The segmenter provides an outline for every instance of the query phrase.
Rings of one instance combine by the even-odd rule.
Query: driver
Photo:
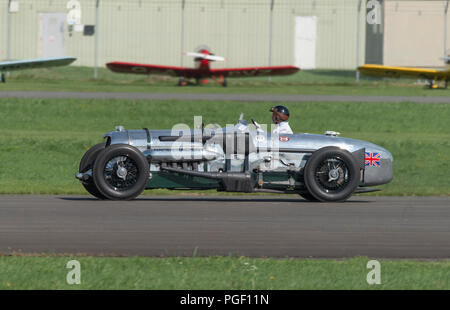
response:
[[[270,112],[272,112],[272,119],[273,123],[277,125],[272,132],[272,133],[285,134],[293,134],[293,132],[288,123],[289,115],[289,111],[286,107],[279,105],[280,106],[271,107]]]
[[[289,110],[284,106],[279,105],[274,107],[273,107],[268,111],[272,112],[272,119],[273,123],[277,126],[273,129],[272,133],[283,134],[293,134],[293,132],[288,123],[289,115]],[[259,124],[252,120],[255,126],[259,132],[263,132],[263,130]]]

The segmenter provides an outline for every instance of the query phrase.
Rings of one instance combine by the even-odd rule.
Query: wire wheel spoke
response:
[[[112,188],[117,191],[125,191],[131,188],[138,182],[139,172],[137,164],[132,158],[125,156],[117,156],[110,159],[106,164],[104,170],[104,178],[107,184]]]
[[[332,157],[326,159],[320,163],[317,167],[315,171],[315,178],[317,183],[327,192],[332,193],[336,193],[341,191],[346,188],[347,185],[350,181],[350,176],[349,169],[345,162],[339,157]]]

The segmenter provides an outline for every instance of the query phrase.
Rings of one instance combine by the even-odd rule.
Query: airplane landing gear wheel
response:
[[[428,88],[431,89],[435,89],[439,88],[439,86],[436,82],[436,81],[433,80],[429,82]]]

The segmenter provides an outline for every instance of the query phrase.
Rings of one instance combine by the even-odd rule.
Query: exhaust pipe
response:
[[[225,191],[236,192],[253,192],[255,187],[254,184],[255,183],[248,171],[244,172],[201,172],[169,167],[163,167],[161,166],[160,170],[164,171],[173,172],[181,174],[211,179],[217,180],[221,181],[223,187]]]

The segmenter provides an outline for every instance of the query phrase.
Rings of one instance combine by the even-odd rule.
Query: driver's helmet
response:
[[[272,118],[274,122],[278,124],[279,122],[283,121],[287,121],[289,118],[289,110],[285,106],[279,105],[274,107],[273,106],[270,110],[273,114],[272,113]]]

